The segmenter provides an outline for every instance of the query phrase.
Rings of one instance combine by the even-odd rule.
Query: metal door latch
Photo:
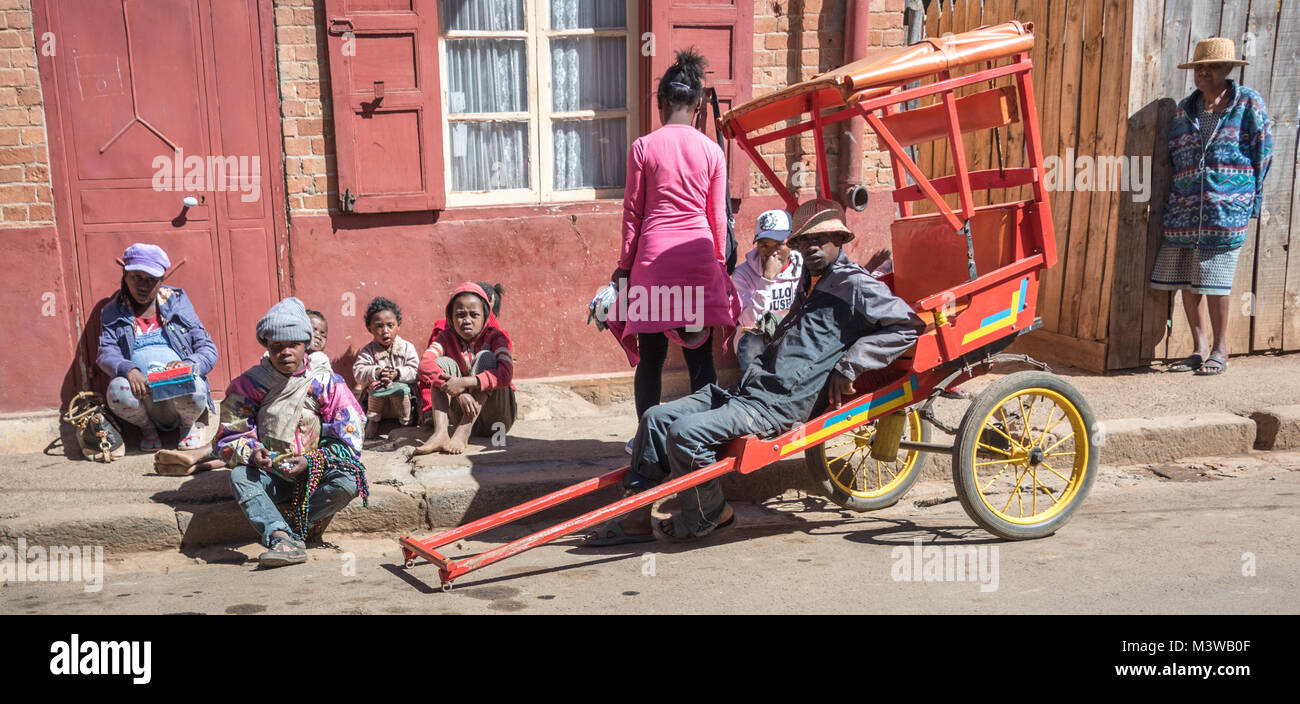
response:
[[[355,212],[355,206],[356,196],[351,193],[350,189],[345,189],[345,192],[340,197],[340,207],[343,212]]]
[[[964,235],[966,241],[967,251],[969,280],[974,281],[977,277],[977,275],[970,220],[967,219],[958,234]]]

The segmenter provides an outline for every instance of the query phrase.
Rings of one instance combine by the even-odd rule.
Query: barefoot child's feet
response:
[[[436,432],[423,444],[413,449],[411,453],[414,456],[429,454],[435,452],[442,451],[446,444],[450,439],[445,429]]]
[[[450,439],[445,444],[442,451],[449,454],[463,454],[467,447],[472,427],[472,421],[467,423],[463,422],[455,427]]]

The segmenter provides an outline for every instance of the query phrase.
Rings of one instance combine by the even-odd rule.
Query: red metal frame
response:
[[[748,474],[881,416],[906,408],[926,398],[949,372],[940,365],[1027,328],[1035,319],[1039,271],[1056,262],[1052,223],[1042,176],[1043,159],[1031,80],[1029,53],[1020,52],[1011,63],[954,78],[944,70],[937,82],[865,99],[825,116],[817,92],[802,98],[809,120],[756,137],[727,131],[793,211],[798,201],[758,152],[758,146],[813,130],[816,148],[818,195],[832,199],[824,127],[861,115],[890,152],[896,187],[893,196],[903,217],[910,217],[912,201],[929,199],[956,233],[975,215],[973,192],[977,189],[1032,184],[1034,199],[1011,209],[1016,221],[1015,261],[912,303],[916,310],[935,317],[910,354],[884,370],[857,379],[854,399],[770,440],[747,436],[729,443],[718,462],[564,522],[463,560],[436,551],[441,547],[620,483],[629,468],[624,467],[424,540],[399,539],[407,566],[420,556],[437,565],[444,590],[464,574],[650,504],[655,501],[732,472]],[[1028,167],[970,172],[966,163],[955,89],[1006,76],[1015,76],[1028,149]],[[904,101],[939,94],[945,108],[955,174],[932,180],[925,175],[877,114],[892,115]],[[951,210],[942,196],[957,193],[960,207]],[[942,314],[944,307],[965,300],[960,313]],[[908,186],[905,174],[915,182]]]
[[[906,360],[901,360],[881,374],[898,378],[878,389],[862,393],[850,401],[772,439],[760,439],[751,435],[733,441],[724,450],[725,458],[713,464],[551,527],[484,552],[461,559],[451,558],[436,549],[488,530],[506,525],[596,491],[619,484],[628,470],[626,466],[423,540],[404,536],[399,539],[405,562],[409,565],[418,556],[438,566],[442,586],[447,589],[455,579],[469,572],[539,546],[563,536],[583,530],[734,471],[743,474],[751,473],[835,435],[821,435],[836,422],[850,429],[927,397],[945,374],[936,370],[921,374],[911,374]]]

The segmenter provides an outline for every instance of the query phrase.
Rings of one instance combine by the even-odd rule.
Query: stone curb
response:
[[[1248,453],[1254,446],[1257,431],[1255,422],[1250,419],[1227,413],[1204,413],[1195,415],[1098,421],[1099,457],[1101,464],[1117,466],[1169,461],[1185,457],[1234,455]]]
[[[1254,448],[1258,450],[1300,449],[1300,404],[1267,408],[1251,414],[1251,419],[1257,424],[1258,430]]]
[[[105,554],[162,550],[175,550],[181,546],[181,535],[174,510],[166,505],[150,503],[94,505],[79,508],[71,518],[65,510],[39,512],[0,523],[0,544],[13,546],[19,538],[24,538],[29,546],[103,546]]]
[[[507,469],[498,463],[475,474],[472,468],[421,468],[413,477],[398,455],[379,457],[371,477],[410,477],[372,485],[369,509],[355,502],[337,516],[329,530],[337,532],[422,536],[479,518],[598,475],[602,470],[590,465],[568,468],[554,461]],[[75,512],[53,511],[0,520],[0,544],[13,545],[20,536],[30,545],[103,545],[107,553],[186,549],[207,545],[252,542],[257,539],[233,499],[171,506],[155,503],[88,506]],[[1300,405],[1265,409],[1248,418],[1225,413],[1208,413],[1179,417],[1124,419],[1099,422],[1100,460],[1103,465],[1118,466],[1171,461],[1180,458],[1247,454],[1260,442],[1260,449],[1300,448]],[[730,500],[754,502],[772,498],[791,490],[819,493],[798,455],[752,474],[724,476],[723,488]],[[531,520],[556,522],[618,499],[619,489],[611,487],[534,516]],[[950,463],[945,453],[931,453],[922,469],[921,480],[951,481]],[[625,455],[599,459],[613,469],[626,461]],[[941,443],[948,437],[937,432],[932,439]]]

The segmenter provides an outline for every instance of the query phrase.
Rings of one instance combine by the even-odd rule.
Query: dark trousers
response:
[[[730,440],[752,433],[768,437],[777,430],[749,406],[715,384],[709,384],[689,396],[650,408],[641,419],[635,439],[631,469],[623,483],[630,489],[644,489],[646,484],[655,485],[669,478],[679,477],[717,461],[719,448]],[[717,526],[725,506],[725,500],[718,480],[713,480],[680,494],[683,521],[692,535],[705,535]]]
[[[640,360],[636,368],[634,380],[634,394],[638,418],[643,418],[647,410],[660,402],[662,390],[662,373],[670,343],[665,333],[639,333],[638,338],[638,349]],[[702,345],[695,349],[681,348],[688,370],[691,392],[696,391],[709,384],[716,383],[717,379],[712,352],[712,331]]]

